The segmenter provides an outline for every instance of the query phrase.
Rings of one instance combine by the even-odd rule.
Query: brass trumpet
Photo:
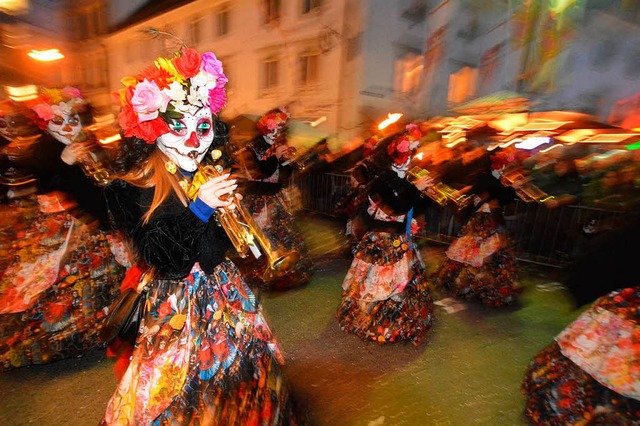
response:
[[[437,182],[436,184],[428,188],[424,191],[427,196],[441,206],[444,206],[450,202],[456,205],[459,210],[467,207],[472,201],[471,197],[461,194],[457,190],[442,182]],[[430,174],[428,170],[415,166],[407,172],[407,177],[410,183],[414,183]]]
[[[527,203],[534,202],[541,204],[553,197],[543,191],[535,185],[517,169],[513,169],[503,173],[499,180],[503,185],[511,187],[515,190],[517,196]]]
[[[233,196],[233,208],[228,207],[216,209],[216,220],[225,231],[238,254],[242,258],[246,258],[250,251],[257,260],[263,254],[267,257],[268,267],[262,276],[268,281],[285,275],[299,259],[300,255],[297,251],[285,252],[275,250],[267,237],[257,225],[251,215],[237,197]],[[196,157],[195,151],[194,155],[190,155],[197,165],[197,171],[192,181],[201,184],[221,175],[223,170],[221,166],[205,165],[198,164]],[[199,185],[192,185],[187,192],[187,196],[193,200],[197,197]],[[214,160],[219,159],[222,154],[220,150],[212,150],[211,155]]]

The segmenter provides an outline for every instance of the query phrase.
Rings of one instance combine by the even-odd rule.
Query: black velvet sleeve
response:
[[[120,181],[116,181],[109,185],[106,192],[109,208],[116,223],[131,237],[140,256],[146,263],[155,267],[162,278],[182,278],[188,274],[196,261],[206,264],[209,270],[222,259],[226,250],[226,243],[217,231],[213,220],[208,223],[202,221],[188,208],[183,206],[177,199],[171,198],[158,208],[147,223],[143,223],[142,216],[147,211],[153,196],[154,189],[138,188]],[[214,250],[217,242],[220,250]]]

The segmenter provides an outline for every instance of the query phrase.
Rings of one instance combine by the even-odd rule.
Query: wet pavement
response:
[[[520,283],[524,288],[520,303],[509,308],[491,309],[450,299],[445,293],[435,290],[435,323],[429,340],[417,347],[403,343],[384,345],[365,341],[340,331],[335,315],[341,294],[341,284],[350,262],[343,249],[339,224],[321,217],[307,216],[300,222],[318,269],[310,283],[304,287],[281,293],[261,295],[266,314],[285,352],[287,377],[298,401],[308,411],[310,419],[317,425],[525,425],[522,413],[524,401],[519,388],[525,369],[532,356],[578,315],[564,290],[557,283],[557,271],[534,268],[525,264],[519,264]],[[51,365],[25,367],[0,374],[0,425],[96,425],[116,385],[112,370],[112,360],[105,358],[103,350],[97,350],[81,358],[62,361]],[[422,251],[429,271],[434,271],[442,260],[444,247],[427,243]]]

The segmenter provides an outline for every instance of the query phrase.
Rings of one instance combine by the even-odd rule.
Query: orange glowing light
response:
[[[39,51],[34,49],[27,53],[27,55],[36,60],[45,62],[58,60],[64,58],[64,55],[57,49],[53,49],[43,50]]]
[[[402,113],[389,113],[387,118],[381,122],[378,126],[379,131],[384,129],[390,125],[398,121],[403,115]]]

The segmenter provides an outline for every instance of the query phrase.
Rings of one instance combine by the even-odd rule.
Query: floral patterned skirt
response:
[[[283,197],[280,193],[273,195],[261,195],[249,194],[245,195],[243,202],[269,241],[274,251],[288,255],[287,259],[292,259],[283,272],[271,277],[264,256],[256,261],[250,254],[246,259],[238,260],[238,265],[243,270],[243,275],[249,284],[263,290],[284,290],[305,284],[309,281],[314,272],[312,262],[305,245],[304,240]]]
[[[515,255],[507,240],[507,236],[496,225],[490,215],[480,213],[472,218],[463,231],[463,235],[451,244],[447,252],[447,257],[434,275],[434,285],[443,287],[459,298],[478,301],[488,306],[495,307],[506,305],[515,302],[522,289],[515,285],[516,275],[516,264]]]
[[[428,334],[431,328],[433,307],[432,300],[424,275],[424,270],[419,255],[405,235],[376,232],[368,232],[357,247],[354,260],[342,285],[344,291],[337,315],[340,326],[343,331],[353,333],[366,340],[373,340],[381,343],[403,341],[410,341],[415,344],[420,343]]]
[[[259,305],[232,262],[227,261],[217,266],[211,275],[205,274],[196,263],[189,276],[180,280],[153,280],[147,295],[146,309],[130,364],[109,403],[102,423],[110,425],[132,424],[201,424],[216,425],[299,424],[281,370],[282,356],[265,320]]]
[[[0,278],[0,369],[8,369],[33,364],[44,364],[62,359],[81,355],[101,345],[97,335],[105,318],[104,308],[109,306],[118,293],[118,287],[125,268],[117,262],[111,243],[118,238],[99,230],[96,223],[87,223],[78,214],[74,217],[64,210],[51,213],[42,213],[34,199],[21,199],[0,207],[0,214],[3,218],[0,230],[0,256],[3,260]]]
[[[640,287],[612,293],[600,299],[557,337],[555,341],[536,355],[529,366],[522,385],[522,390],[526,396],[525,414],[533,423],[549,425],[585,424],[594,425],[621,425],[640,424],[639,376],[640,372],[640,329],[638,325],[640,301]]]

